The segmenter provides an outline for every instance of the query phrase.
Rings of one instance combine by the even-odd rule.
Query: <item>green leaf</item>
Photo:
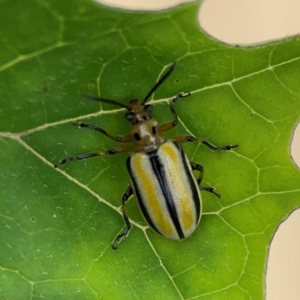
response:
[[[0,267],[0,298],[9,299],[227,299],[264,299],[264,278],[269,245],[276,228],[292,211],[300,206],[300,174],[290,158],[289,147],[292,133],[300,115],[299,56],[300,37],[249,48],[232,47],[213,40],[200,30],[196,21],[198,3],[192,3],[161,12],[134,12],[111,9],[86,0],[45,1],[39,0],[26,2],[2,0],[0,4],[0,94],[1,98],[0,117],[0,216],[1,220]],[[192,96],[178,101],[176,107],[181,123],[166,136],[191,134],[209,141],[215,145],[240,144],[231,152],[213,152],[202,145],[195,144],[183,145],[188,157],[205,167],[204,185],[214,186],[221,196],[220,200],[211,194],[203,192],[203,215],[199,226],[193,236],[181,242],[170,241],[158,235],[148,228],[140,213],[135,198],[128,202],[128,213],[134,226],[128,238],[118,245],[118,250],[114,251],[110,247],[114,239],[125,228],[120,210],[122,194],[130,181],[125,166],[126,154],[96,158],[67,164],[59,169],[52,168],[63,157],[113,148],[117,144],[95,131],[75,128],[71,122],[84,121],[103,127],[113,135],[127,134],[130,128],[122,109],[86,100],[81,97],[82,93],[96,95],[126,103],[131,99],[142,99],[174,60],[179,61],[176,70],[153,96],[154,116],[161,124],[173,119],[167,102],[180,91],[191,92]]]

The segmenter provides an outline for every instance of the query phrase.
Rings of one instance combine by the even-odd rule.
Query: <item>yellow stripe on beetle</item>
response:
[[[134,171],[134,175],[135,179],[133,179],[135,182],[134,187],[143,187],[138,189],[141,194],[141,198],[143,199],[144,205],[149,213],[155,221],[156,226],[160,233],[162,233],[160,229],[163,228],[164,233],[168,236],[173,236],[175,231],[174,227],[168,220],[167,214],[165,212],[168,210],[160,202],[160,200],[163,196],[161,190],[160,190],[158,181],[153,179],[155,178],[153,172],[150,172],[151,168],[147,155],[143,153],[137,153],[131,157],[132,168]]]
[[[186,233],[185,235],[188,236],[191,234],[199,220],[196,220],[197,217],[195,211],[194,206],[191,202],[193,198],[193,194],[191,193],[189,180],[182,169],[185,163],[180,156],[171,145],[170,143],[166,143],[161,146],[161,151],[166,151],[166,159],[171,159],[173,167],[168,169],[167,179],[171,189],[176,192],[174,196],[178,213],[180,215],[181,225]],[[195,187],[199,193],[199,202],[201,198],[199,189],[195,181],[194,182]],[[192,171],[189,165],[188,165],[190,174]]]

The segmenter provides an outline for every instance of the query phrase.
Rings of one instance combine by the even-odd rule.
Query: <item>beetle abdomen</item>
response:
[[[141,211],[149,225],[156,231],[165,237],[170,239],[177,240],[185,238],[192,234],[200,220],[201,212],[201,201],[200,190],[194,177],[189,163],[181,147],[177,142],[171,141],[166,141],[156,150],[149,153],[145,153],[141,152],[132,154],[127,160],[127,165],[131,178],[135,194],[138,200]]]

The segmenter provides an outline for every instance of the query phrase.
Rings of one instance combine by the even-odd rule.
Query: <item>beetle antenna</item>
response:
[[[88,95],[87,94],[83,94],[82,96],[87,99],[95,101],[100,102],[111,104],[122,107],[123,108],[124,108],[128,109],[129,108],[125,105],[114,100],[113,100],[102,98],[97,97]]]
[[[167,79],[174,70],[176,66],[177,62],[175,60],[169,69],[164,75],[155,85],[148,93],[144,99],[143,102],[145,103],[160,85]]]

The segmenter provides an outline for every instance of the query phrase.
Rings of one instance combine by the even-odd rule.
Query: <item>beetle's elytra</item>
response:
[[[128,135],[122,136],[113,136],[99,126],[83,123],[75,123],[81,128],[88,128],[98,131],[117,142],[125,144],[107,151],[84,154],[64,158],[54,167],[58,167],[70,161],[87,159],[92,157],[125,152],[132,152],[127,161],[127,166],[131,179],[131,183],[127,188],[122,198],[122,210],[126,227],[125,231],[117,236],[112,245],[113,250],[117,248],[117,244],[130,233],[131,225],[125,207],[127,200],[134,194],[138,201],[140,209],[145,219],[151,228],[168,239],[179,240],[189,237],[195,230],[200,220],[202,208],[200,190],[204,190],[212,193],[219,197],[212,187],[205,187],[200,185],[203,177],[203,167],[199,164],[188,160],[180,144],[187,142],[195,142],[202,143],[209,148],[216,151],[229,150],[239,145],[228,145],[221,147],[216,147],[204,140],[191,136],[177,136],[168,140],[163,137],[162,133],[171,129],[178,124],[178,117],[173,105],[178,99],[187,97],[192,94],[180,93],[170,101],[169,106],[174,119],[170,122],[161,125],[151,117],[152,106],[146,103],[154,92],[170,75],[176,66],[176,61],[149,92],[143,100],[133,99],[126,105],[113,100],[84,95],[88,99],[118,106],[126,109],[125,118],[133,124]],[[193,170],[200,171],[197,180],[193,175]]]

